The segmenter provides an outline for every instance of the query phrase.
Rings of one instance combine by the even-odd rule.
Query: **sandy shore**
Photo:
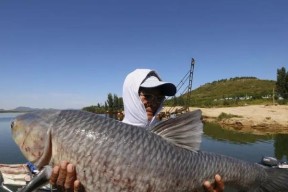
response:
[[[250,106],[233,107],[219,108],[190,108],[190,111],[197,109],[202,109],[203,121],[215,122],[219,123],[223,127],[229,129],[233,129],[244,132],[251,132],[255,134],[263,134],[284,133],[288,133],[288,105],[276,105],[278,106],[272,105],[267,106],[261,105],[252,105]],[[237,116],[219,121],[217,118],[222,113],[230,114]],[[163,112],[167,111],[171,108],[164,107]]]

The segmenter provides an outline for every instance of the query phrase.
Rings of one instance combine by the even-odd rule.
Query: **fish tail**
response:
[[[259,188],[254,191],[259,192],[287,192],[288,190],[288,169],[280,168],[269,168],[271,169],[266,169],[267,175],[268,173],[268,178],[263,182]]]

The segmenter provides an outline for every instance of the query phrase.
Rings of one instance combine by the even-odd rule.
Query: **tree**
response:
[[[111,93],[109,93],[107,97],[107,99],[108,111],[111,112],[113,111],[114,104],[113,97]]]
[[[123,111],[124,110],[123,107],[124,109],[123,98],[121,97],[117,97],[117,96],[116,94],[117,100],[117,106],[116,110],[119,111]]]
[[[112,95],[112,93],[109,93],[107,97],[107,103],[109,112],[115,112],[120,110],[121,112],[123,109],[123,98],[121,97],[119,97],[115,94]]]
[[[280,68],[282,69],[277,69],[277,73],[276,90],[277,92],[282,98],[287,99],[288,99],[288,73],[284,67]]]
[[[124,110],[123,109],[123,98],[121,97],[119,97],[115,94],[109,93],[107,97],[107,99],[104,104],[105,105],[98,103],[97,106],[92,105],[92,106],[85,107],[81,110],[89,111],[95,113],[99,113],[103,114],[109,112],[109,113],[113,113]]]

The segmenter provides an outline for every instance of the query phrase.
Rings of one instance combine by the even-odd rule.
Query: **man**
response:
[[[176,88],[174,84],[167,82],[162,81],[160,77],[157,72],[149,69],[137,69],[127,75],[124,82],[123,87],[124,117],[123,122],[129,124],[137,126],[144,128],[148,127],[153,126],[158,123],[157,114],[161,111],[163,103],[165,96],[172,96],[176,94]],[[80,182],[77,179],[75,182],[76,176],[75,167],[67,162],[62,162],[60,166],[55,166],[50,180],[50,184],[60,186],[66,189],[70,189],[74,187],[74,191],[79,191]],[[203,184],[205,191],[210,192],[220,192],[224,190],[224,185],[219,175],[215,175],[215,183],[212,184],[206,180]]]
[[[163,102],[166,96],[172,96],[176,94],[176,88],[174,84],[166,82],[161,81],[160,77],[156,72],[149,69],[137,69],[126,76],[123,86],[123,91],[124,113],[125,115],[123,121],[125,123],[130,124],[141,127],[147,127],[155,125],[158,121],[157,114],[161,111]]]

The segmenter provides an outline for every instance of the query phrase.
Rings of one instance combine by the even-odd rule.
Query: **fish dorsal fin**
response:
[[[163,138],[167,141],[177,146],[188,149],[188,150],[195,151],[199,150],[202,135],[203,131],[203,124],[201,118],[202,114],[201,110],[194,110],[196,111],[188,112],[182,114],[175,118],[171,118],[167,120],[161,122],[154,127],[151,128],[151,132],[155,133]]]

